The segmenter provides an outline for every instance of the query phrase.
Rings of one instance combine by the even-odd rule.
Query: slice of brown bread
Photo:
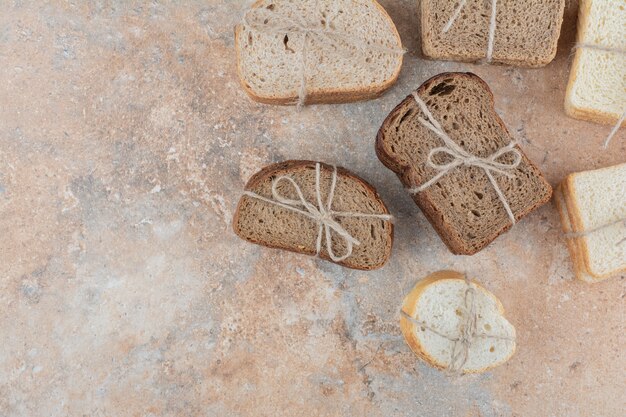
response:
[[[233,221],[233,229],[241,238],[260,245],[316,256],[316,245],[319,229],[319,223],[312,219],[290,210],[245,194],[239,202]],[[353,269],[370,270],[382,267],[390,257],[393,238],[393,225],[391,221],[378,218],[335,216],[334,220],[359,242],[353,249],[352,254],[344,260],[336,263]],[[245,188],[245,190],[274,201],[272,190],[273,181],[280,177],[286,176],[292,178],[300,188],[306,201],[318,208],[316,188],[316,162],[308,161],[287,161],[266,167],[252,177]],[[372,186],[362,179],[343,168],[338,167],[336,188],[332,202],[332,210],[336,212],[366,214],[389,215],[389,211]],[[328,200],[334,167],[320,163],[320,193],[324,203]],[[333,252],[337,255],[345,255],[347,248],[346,241],[335,232],[331,232]],[[293,200],[299,199],[295,189],[288,181],[280,181],[277,187],[280,195]],[[319,257],[331,261],[326,245],[326,235],[324,234]]]
[[[564,12],[565,0],[498,0],[496,4],[496,29],[492,62],[518,66],[531,67],[545,66],[553,60],[556,54]],[[446,33],[442,32],[459,6],[459,1],[443,0],[421,0],[420,14],[422,37],[422,47],[424,55],[436,59],[463,61],[477,61],[485,58],[488,45],[492,4],[491,0],[467,0],[458,18]]]
[[[511,221],[495,189],[489,181],[484,168],[462,165],[451,170],[432,186],[417,194],[413,194],[413,198],[446,244],[453,253],[471,255],[478,252],[511,227]],[[493,96],[487,84],[476,75],[469,73],[443,73],[425,82],[416,92],[451,139],[472,155],[485,158],[511,143],[513,139],[495,110]],[[427,157],[432,149],[443,146],[442,140],[433,132],[420,123],[419,118],[424,117],[414,98],[411,94],[396,107],[386,119],[378,133],[376,144],[377,155],[383,164],[396,173],[407,189],[421,186],[440,172],[427,165]],[[552,189],[539,170],[523,153],[520,148],[516,146],[522,157],[518,167],[509,171],[515,177],[509,178],[497,173],[493,174],[517,221],[551,199]],[[511,163],[514,156],[506,155],[497,161]],[[437,163],[449,162],[445,157],[434,156]]]

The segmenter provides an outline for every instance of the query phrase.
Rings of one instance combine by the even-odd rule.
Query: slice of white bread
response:
[[[564,12],[565,0],[496,0],[496,22],[494,38],[492,62],[525,67],[541,67],[551,62],[555,58]],[[458,17],[446,32],[445,29],[461,4],[461,0],[419,0],[419,4],[423,54],[431,58],[460,61],[476,61],[484,59],[487,55],[493,0],[466,0]]]
[[[604,124],[615,125],[626,110],[626,0],[580,0],[578,31],[577,40],[578,46],[575,53],[566,94],[565,105],[566,113],[572,117]],[[613,49],[618,51],[608,51],[597,48]]]
[[[493,294],[474,282],[467,282],[462,274],[452,271],[440,271],[430,275],[418,283],[404,300],[400,324],[403,335],[410,348],[422,359],[434,367],[441,369],[450,369],[455,342],[441,335],[446,335],[454,338],[460,335],[467,316],[465,299],[469,284],[474,290],[474,303],[477,316],[476,335],[471,340],[467,358],[459,373],[477,373],[484,372],[507,361],[515,352],[515,328],[505,319],[503,306]],[[429,327],[419,325],[425,322]],[[482,337],[486,335],[495,337]]]
[[[395,82],[399,75],[403,59],[401,39],[392,20],[383,8],[375,0],[258,0],[247,14],[247,21],[262,26],[262,30],[241,24],[235,28],[235,42],[240,80],[245,90],[253,100],[270,104],[295,104],[301,95],[303,50],[306,41],[305,91],[307,104],[320,103],[339,103],[363,100],[379,96]],[[287,20],[320,31],[329,30],[338,35],[325,38],[318,34],[306,35],[297,28],[289,27]],[[359,51],[355,45],[363,45],[363,51]]]
[[[574,264],[577,278],[587,282],[596,282],[626,272],[626,243],[621,243],[626,237],[626,224],[619,221],[626,221],[626,163],[596,170],[570,174],[557,189],[555,201],[561,217],[563,228],[568,237],[568,245]]]

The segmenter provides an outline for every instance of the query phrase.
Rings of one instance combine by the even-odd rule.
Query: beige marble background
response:
[[[414,0],[383,0],[409,50],[399,82],[381,99],[365,103],[310,107],[302,111],[252,103],[238,85],[233,48],[233,27],[251,1],[208,0],[168,1],[42,1],[0,0],[0,416],[422,416],[619,417],[625,412],[625,277],[590,286],[575,280],[554,207],[547,204],[475,257],[451,256],[394,176],[375,157],[373,142],[378,127],[390,110],[422,81],[442,71],[473,71],[490,83],[503,119],[554,185],[567,173],[626,161],[626,133],[620,132],[609,152],[599,149],[610,128],[566,118],[562,105],[575,29],[576,1],[568,5],[558,58],[545,69],[533,70],[427,61],[420,57]],[[318,159],[347,166],[376,186],[399,221],[392,260],[384,269],[369,273],[351,271],[315,259],[255,246],[239,240],[230,229],[232,214],[247,178],[265,164],[291,158]],[[427,273],[446,268],[466,270],[500,298],[518,332],[518,351],[510,362],[488,374],[451,380],[417,360],[404,343],[398,325],[398,308],[406,292]]]

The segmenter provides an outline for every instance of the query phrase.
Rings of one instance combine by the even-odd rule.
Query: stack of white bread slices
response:
[[[614,125],[626,111],[626,0],[580,0],[577,45],[566,95],[565,108],[568,115],[575,118],[593,121],[597,123]]]
[[[560,184],[555,193],[555,199],[574,264],[576,275],[580,280],[592,283],[611,277],[626,273],[626,163],[596,170],[571,174]]]

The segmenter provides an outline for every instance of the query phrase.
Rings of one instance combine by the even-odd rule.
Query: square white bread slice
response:
[[[575,265],[578,278],[587,282],[596,282],[626,272],[626,233],[626,226],[623,221],[626,221],[626,163],[615,166],[571,174],[564,180],[559,189],[556,201],[561,217],[565,233],[583,234],[577,237],[568,239],[568,245]]]
[[[256,101],[271,104],[295,104],[298,100],[303,77],[303,55],[306,61],[304,68],[306,103],[340,103],[369,99],[379,96],[397,80],[402,65],[403,57],[401,40],[393,22],[384,9],[375,0],[259,0],[252,6],[247,19],[260,27],[250,27],[240,24],[235,28],[235,41],[240,81],[248,95]],[[289,21],[323,33],[326,29],[335,34],[326,38],[319,33],[307,35]]]
[[[434,367],[441,369],[450,369],[455,342],[451,339],[460,335],[466,319],[465,296],[468,285],[462,274],[452,271],[440,271],[430,275],[418,283],[404,300],[400,324],[402,332],[408,345],[419,357]],[[476,334],[471,341],[467,359],[460,372],[465,373],[478,373],[487,371],[507,361],[515,352],[515,328],[505,319],[503,306],[493,294],[474,282],[469,283],[475,291],[475,303],[477,318]],[[419,323],[428,323],[428,328],[419,325]],[[413,318],[409,319],[404,314]]]
[[[626,0],[581,0],[580,4],[577,41],[579,46],[575,52],[565,99],[565,108],[568,115],[578,119],[588,120],[598,123],[615,125],[626,110]],[[614,49],[612,51],[602,50],[597,48]],[[598,48],[588,47],[584,45],[596,46]]]

